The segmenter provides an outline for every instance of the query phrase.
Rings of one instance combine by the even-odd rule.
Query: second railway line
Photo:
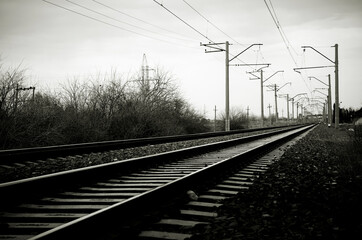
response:
[[[116,161],[174,150],[189,147],[246,136],[274,131],[283,127],[273,127],[271,128],[248,129],[225,132],[218,132],[176,136],[149,138],[102,142],[43,147],[35,148],[6,150],[0,151],[0,182],[6,182],[20,179],[33,177],[56,172],[63,171]]]

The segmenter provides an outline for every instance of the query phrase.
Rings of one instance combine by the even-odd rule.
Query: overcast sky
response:
[[[293,84],[284,86],[278,93],[292,96],[306,92],[311,97],[324,97],[318,92],[310,93],[316,88],[323,88],[324,85],[315,80],[309,80],[307,76],[314,76],[327,83],[327,75],[331,73],[332,85],[332,97],[334,103],[334,68],[303,70],[301,75],[292,70],[297,67],[334,65],[326,59],[309,48],[304,53],[301,46],[307,45],[315,48],[333,61],[335,56],[334,44],[339,44],[340,97],[341,107],[361,108],[362,104],[362,81],[361,77],[362,55],[362,0],[277,0],[267,1],[272,12],[274,11],[286,37],[284,42],[266,5],[263,0],[158,0],[167,8],[191,26],[188,26],[152,0],[93,0],[47,0],[59,6],[52,5],[41,0],[0,0],[0,52],[2,64],[6,67],[20,65],[28,70],[29,84],[36,84],[37,89],[56,89],[69,78],[77,77],[84,78],[90,74],[105,73],[115,69],[126,78],[140,69],[144,52],[151,68],[160,67],[173,74],[184,97],[199,111],[209,117],[213,117],[213,109],[216,104],[219,113],[225,109],[225,52],[205,53],[205,48],[199,43],[230,41],[230,57],[239,53],[252,44],[259,43],[264,45],[251,48],[230,63],[271,63],[271,67],[263,69],[265,78],[280,70],[284,71],[273,76],[264,85],[276,84],[280,87],[289,81]],[[260,115],[260,81],[249,80],[250,76],[245,72],[255,70],[256,67],[242,67],[230,66],[230,107],[235,108],[250,108],[251,114]],[[265,88],[265,115],[268,116],[268,103],[274,108],[274,95]],[[286,116],[286,99],[278,98],[279,116]]]

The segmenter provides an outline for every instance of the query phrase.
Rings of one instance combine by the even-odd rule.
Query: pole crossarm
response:
[[[313,76],[312,76],[307,77],[311,80],[312,78],[318,81],[327,86],[330,86],[319,79]]]
[[[200,46],[206,46],[221,45],[226,43],[224,42],[216,43],[212,42],[211,44],[211,42],[207,43],[201,43],[200,41]]]
[[[277,84],[272,84],[270,85],[265,85],[266,88],[267,86],[270,90],[267,91],[274,91],[275,85]]]
[[[313,69],[323,68],[336,67],[334,66],[313,66],[311,67],[305,67],[297,68],[293,68],[294,71],[298,72],[298,70]]]
[[[20,90],[26,91],[27,90],[32,90],[33,89],[34,91],[35,87],[29,87],[27,88],[17,88],[18,92]]]
[[[294,99],[298,96],[303,95],[307,95],[307,93],[300,93],[296,95],[295,96],[290,98],[290,99]]]
[[[260,68],[253,72],[259,72],[263,69],[268,67],[272,64],[267,64],[267,65]]]
[[[281,70],[277,71],[270,76],[266,79],[262,82],[265,82],[271,78],[275,75],[280,72],[284,72],[284,70]]]
[[[277,91],[278,91],[284,87],[285,86],[289,84],[291,85],[293,83],[290,82],[285,83],[284,85],[277,89]]]
[[[257,44],[252,44],[248,47],[235,56],[228,61],[230,62],[246,51],[252,47],[252,46],[259,45],[259,46],[264,45],[259,43]]]
[[[272,64],[269,64],[264,63],[256,64],[250,64],[246,63],[244,64],[229,64],[229,66],[266,66],[264,65],[268,66]]]
[[[249,80],[254,80],[261,79],[260,77],[254,74],[254,73],[261,72],[261,70],[270,66],[272,64],[267,63],[269,64],[261,64],[259,65],[264,65],[264,66],[254,71],[250,72],[245,72],[248,74],[254,75],[253,76],[257,79],[251,79]]]
[[[216,46],[221,45],[226,43],[208,43],[206,44],[200,43],[200,46],[208,47],[209,48],[215,49],[217,50],[213,50],[209,51],[205,49],[205,53],[219,52],[224,51],[226,50],[224,49],[219,47],[215,47],[216,44]]]
[[[303,96],[298,99],[293,101],[298,102],[302,100],[307,99],[307,101],[311,100],[308,98],[310,97],[304,96]]]
[[[261,78],[253,73],[255,72],[247,72],[245,73],[250,74],[256,78],[251,79],[249,78],[251,80],[257,80]]]
[[[306,48],[310,48],[321,55],[322,56],[334,64],[336,63],[329,58],[317,50],[311,46],[301,46],[301,48],[305,49]]]
[[[322,95],[328,96],[328,95],[316,89],[311,92],[319,92],[320,94],[324,94]]]
[[[226,51],[221,49],[219,50],[206,50],[205,48],[205,53],[210,53],[219,52]]]
[[[323,102],[320,100],[319,101],[320,98],[311,98],[310,101],[315,102],[319,102],[323,104],[325,103]]]

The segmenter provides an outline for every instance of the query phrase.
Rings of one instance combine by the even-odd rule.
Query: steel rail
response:
[[[16,149],[0,150],[0,164],[6,164],[25,161],[67,156],[95,152],[134,147],[157,144],[174,142],[178,141],[200,139],[221,136],[225,136],[234,134],[252,132],[282,128],[288,126],[277,126],[271,127],[250,129],[234,130],[228,132],[224,131],[203,133],[182,135],[155,137],[119,140],[107,141],[84,143],[61,145]]]
[[[3,197],[2,200],[6,199],[4,204],[13,203],[20,199],[26,198],[30,194],[37,197],[52,190],[64,187],[63,185],[87,182],[91,179],[99,181],[102,175],[110,176],[113,173],[125,172],[145,164],[149,165],[167,161],[184,156],[189,156],[195,154],[199,154],[213,150],[272,136],[277,133],[274,132],[245,137],[235,140],[231,140],[220,143],[214,143],[155,155],[148,157],[127,160],[122,162],[103,164],[99,166],[90,167],[28,179],[11,182],[10,183],[0,184],[0,192]],[[186,187],[190,187],[193,183],[201,180],[207,177],[211,174],[217,174],[221,168],[228,167],[238,159],[244,158],[261,150],[259,148],[255,148],[247,151],[241,155],[217,163],[178,179],[162,186],[130,198],[72,221],[38,235],[31,239],[63,239],[68,235],[81,237],[90,230],[90,226],[105,226],[113,217],[122,215],[124,218],[118,218],[119,221],[129,221],[131,214],[137,214],[149,208],[150,204],[157,204],[163,202],[164,196],[171,196],[180,191]],[[270,147],[271,143],[265,143],[262,148]],[[291,130],[278,130],[278,133],[285,133]],[[286,139],[278,139],[274,142],[282,141]],[[292,135],[286,136],[291,137]]]
[[[106,175],[128,171],[139,167],[139,166],[150,165],[171,159],[180,158],[187,155],[193,155],[200,154],[217,149],[221,149],[230,146],[255,140],[274,135],[279,133],[286,132],[292,129],[298,128],[300,126],[296,126],[291,128],[253,135],[230,140],[206,144],[199,146],[190,147],[172,151],[141,157],[123,160],[124,161],[106,163],[98,165],[75,169],[24,179],[3,183],[0,184],[0,192],[7,193],[2,196],[15,196],[18,198],[26,197],[29,192],[33,194],[38,192],[51,191],[55,188],[70,183],[86,181],[95,177],[98,176]],[[0,203],[8,198],[4,197],[0,199]],[[15,199],[11,199],[12,202]]]

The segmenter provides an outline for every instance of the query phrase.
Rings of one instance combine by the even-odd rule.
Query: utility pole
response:
[[[278,116],[277,100],[277,85],[275,84],[271,85],[266,86],[270,88],[268,89],[272,89],[269,91],[274,91],[275,109],[275,122],[277,122]]]
[[[23,91],[32,90],[32,101],[34,104],[35,98],[35,87],[21,88],[20,89],[18,84],[17,84],[15,96],[15,108],[14,106],[15,111],[17,110],[18,100],[18,93],[19,91]]]
[[[292,120],[294,120],[294,98],[292,98]]]
[[[338,50],[338,44],[336,44],[334,45],[335,49],[335,86],[335,128],[338,128],[339,126],[339,69]]]
[[[330,74],[328,74],[328,86],[329,84],[328,93],[328,121],[329,125],[327,126],[332,126],[332,109],[331,94],[331,83]]]
[[[298,116],[301,115],[302,119],[303,117],[303,103],[299,103],[299,101],[305,98],[307,98],[308,102],[311,100],[307,97],[301,97],[303,98],[299,98],[297,101],[297,119],[301,118]],[[300,114],[299,115],[298,109],[299,111],[299,106],[300,104],[301,108]]]
[[[278,120],[278,116],[279,118],[278,113],[277,98],[277,92],[281,89],[288,84],[291,84],[291,82],[287,82],[289,83],[285,83],[282,87],[278,88],[279,87],[275,84],[271,85],[268,85],[269,88],[273,90],[271,91],[274,91],[275,103],[275,118],[276,116],[275,122],[279,121]]]
[[[216,132],[216,115],[217,109],[215,104],[214,111],[214,132]]]
[[[205,53],[207,53],[225,51],[226,56],[225,57],[225,116],[225,131],[230,131],[230,126],[229,105],[229,68],[230,64],[229,63],[250,48],[255,45],[263,45],[261,44],[253,44],[248,47],[238,54],[231,59],[229,61],[229,45],[230,45],[228,41],[224,42],[226,43],[210,43],[206,44],[200,43],[200,46],[203,46],[208,47],[216,50],[211,50],[207,51],[205,48]],[[225,44],[225,50],[217,46],[219,45],[223,45],[221,44]],[[244,66],[244,64],[234,64],[234,66]]]
[[[274,90],[275,104],[275,123],[277,123],[278,119],[278,115],[277,100],[277,86],[278,85],[274,84]]]
[[[300,93],[291,98],[292,100],[292,116],[293,114],[292,119],[294,119],[294,99],[298,96],[303,95],[307,95],[307,93]],[[297,104],[297,120],[298,118],[298,102]]]
[[[263,71],[261,68],[260,73],[260,78],[261,94],[261,115],[262,127],[264,127],[264,106],[263,91],[263,82],[264,84],[263,75]],[[269,114],[270,116],[270,113]]]
[[[338,43],[331,47],[334,47],[335,49],[335,61],[333,61],[329,58],[314,48],[310,46],[302,46],[302,48],[310,48],[328,60],[334,64],[334,66],[326,66],[308,67],[298,68],[294,68],[294,71],[301,69],[321,68],[332,67],[336,68],[335,69],[335,128],[338,128],[339,126],[339,68],[338,49]]]
[[[268,108],[269,112],[270,123],[272,126],[272,120],[271,111],[271,107],[273,107],[269,104],[267,108]]]
[[[249,106],[247,106],[247,128],[249,128],[249,110],[250,110]]]
[[[327,104],[323,103],[323,115],[322,120],[324,124],[326,121],[326,105]]]
[[[225,131],[230,131],[230,124],[229,105],[229,43],[230,42],[226,41],[225,46],[225,50],[226,54],[225,59],[225,94],[226,98],[225,103],[225,112],[226,116],[225,123]]]
[[[289,124],[289,94],[287,94],[287,121]]]
[[[263,84],[268,80],[278,73],[281,72],[285,72],[282,70],[277,71],[270,76],[266,79],[264,81],[263,70],[261,70],[266,67],[264,67],[261,68],[253,72],[246,72],[257,78],[255,79],[260,79],[261,91],[261,110],[262,124],[260,125],[264,126],[264,112],[263,89]],[[259,72],[260,72],[260,77],[257,76],[252,73]],[[267,67],[271,64],[264,64],[268,66],[265,66]]]
[[[282,94],[278,96],[282,97],[286,97],[287,101],[287,122],[289,122],[289,117],[290,119],[289,112],[289,94]]]
[[[328,112],[328,123],[330,127],[332,124],[332,108],[331,91],[331,83],[330,74],[328,74],[328,84],[325,83],[319,79],[315,77],[311,76],[309,77],[310,81],[312,78],[318,81],[328,87],[327,104],[327,108],[326,108]]]
[[[14,111],[16,112],[17,111],[18,99],[18,90],[19,92],[18,88],[18,84],[17,84],[16,88],[15,91],[16,89],[15,94],[15,102]]]
[[[216,50],[206,50],[205,48],[205,53],[218,52],[225,51],[225,116],[225,131],[230,131],[230,127],[229,108],[229,42],[227,41],[224,43],[212,43],[204,44],[200,43],[200,46],[203,46],[208,47]],[[221,44],[225,44],[225,49],[220,48],[218,45],[223,45]]]

